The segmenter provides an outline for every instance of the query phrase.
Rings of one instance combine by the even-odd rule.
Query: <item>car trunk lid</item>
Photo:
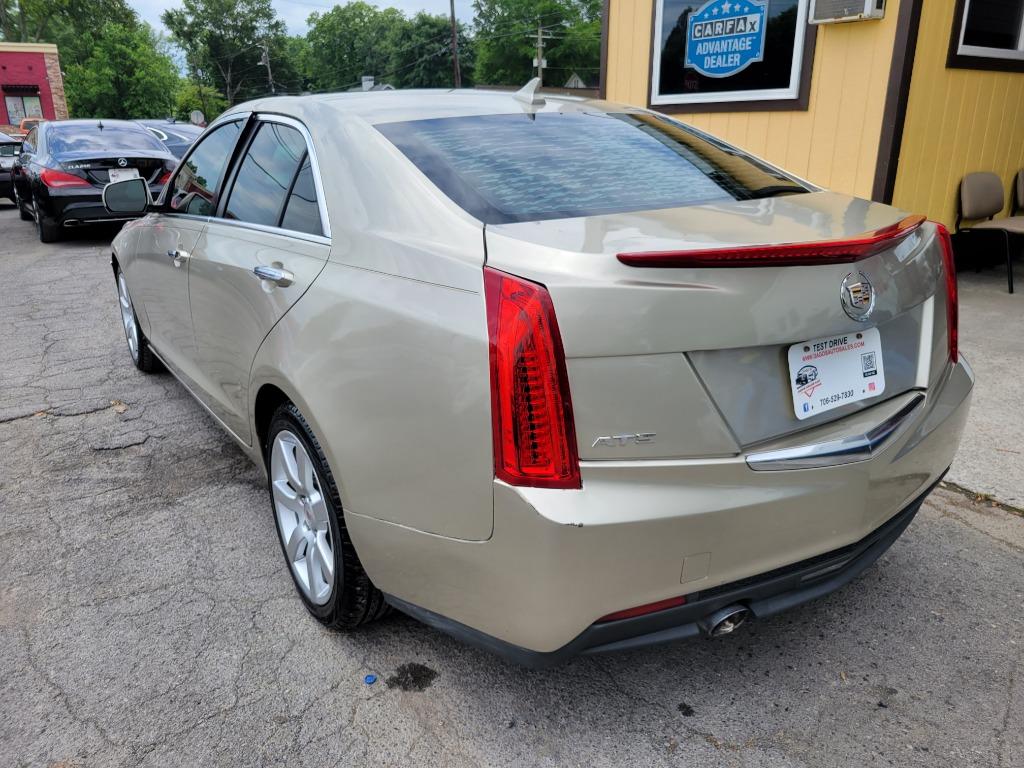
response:
[[[488,265],[545,284],[551,294],[566,352],[581,459],[607,459],[729,455],[784,435],[831,422],[912,389],[926,387],[945,342],[945,297],[934,298],[943,282],[942,255],[930,224],[854,263],[726,268],[702,266],[637,268],[619,261],[619,255],[846,240],[899,224],[906,214],[890,207],[827,191],[671,209],[487,226],[486,237]],[[802,419],[795,412],[788,352],[789,346],[832,335],[878,330],[886,386],[875,395]],[[874,299],[868,318],[856,321],[844,311],[839,289],[850,274],[863,276],[873,287]]]

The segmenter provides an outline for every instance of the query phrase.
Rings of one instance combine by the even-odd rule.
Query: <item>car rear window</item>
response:
[[[127,150],[137,150],[167,152],[166,148],[158,139],[143,128],[131,129],[108,125],[101,129],[97,126],[78,126],[51,128],[47,135],[47,143],[50,152],[55,153],[86,151]]]
[[[484,223],[503,223],[666,208],[805,192],[809,189],[773,168],[693,129],[656,115],[625,113],[546,113],[442,118],[381,124],[375,126],[451,199]]]

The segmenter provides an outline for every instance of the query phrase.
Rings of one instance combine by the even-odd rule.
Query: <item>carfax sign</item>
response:
[[[685,61],[685,65],[708,77],[721,78],[736,74],[755,62],[762,61],[764,52],[764,33],[767,14],[767,0],[710,0],[689,16]]]

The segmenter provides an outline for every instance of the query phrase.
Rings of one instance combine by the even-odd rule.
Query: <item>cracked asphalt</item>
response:
[[[43,246],[9,206],[0,211],[0,765],[5,766],[726,766],[1024,766],[1024,518],[943,488],[935,492],[902,539],[869,572],[839,593],[721,640],[700,640],[610,657],[577,659],[562,668],[540,672],[514,667],[398,615],[348,636],[327,631],[305,614],[283,564],[260,475],[170,375],[144,376],[131,366],[121,330],[108,258],[110,231]]]

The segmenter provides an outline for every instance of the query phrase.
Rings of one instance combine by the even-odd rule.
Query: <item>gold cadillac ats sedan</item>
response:
[[[207,128],[155,203],[137,179],[108,185],[104,202],[114,212],[139,215],[114,240],[112,261],[129,352],[143,372],[166,366],[265,472],[284,558],[308,612],[328,626],[348,630],[396,608],[444,631],[528,665],[732,630],[847,585],[895,541],[952,461],[968,410],[974,375],[957,350],[956,282],[948,233],[942,226],[877,203],[819,189],[684,124],[647,110],[564,97],[541,97],[528,88],[517,94],[471,91],[383,92],[266,99],[233,108]]]

